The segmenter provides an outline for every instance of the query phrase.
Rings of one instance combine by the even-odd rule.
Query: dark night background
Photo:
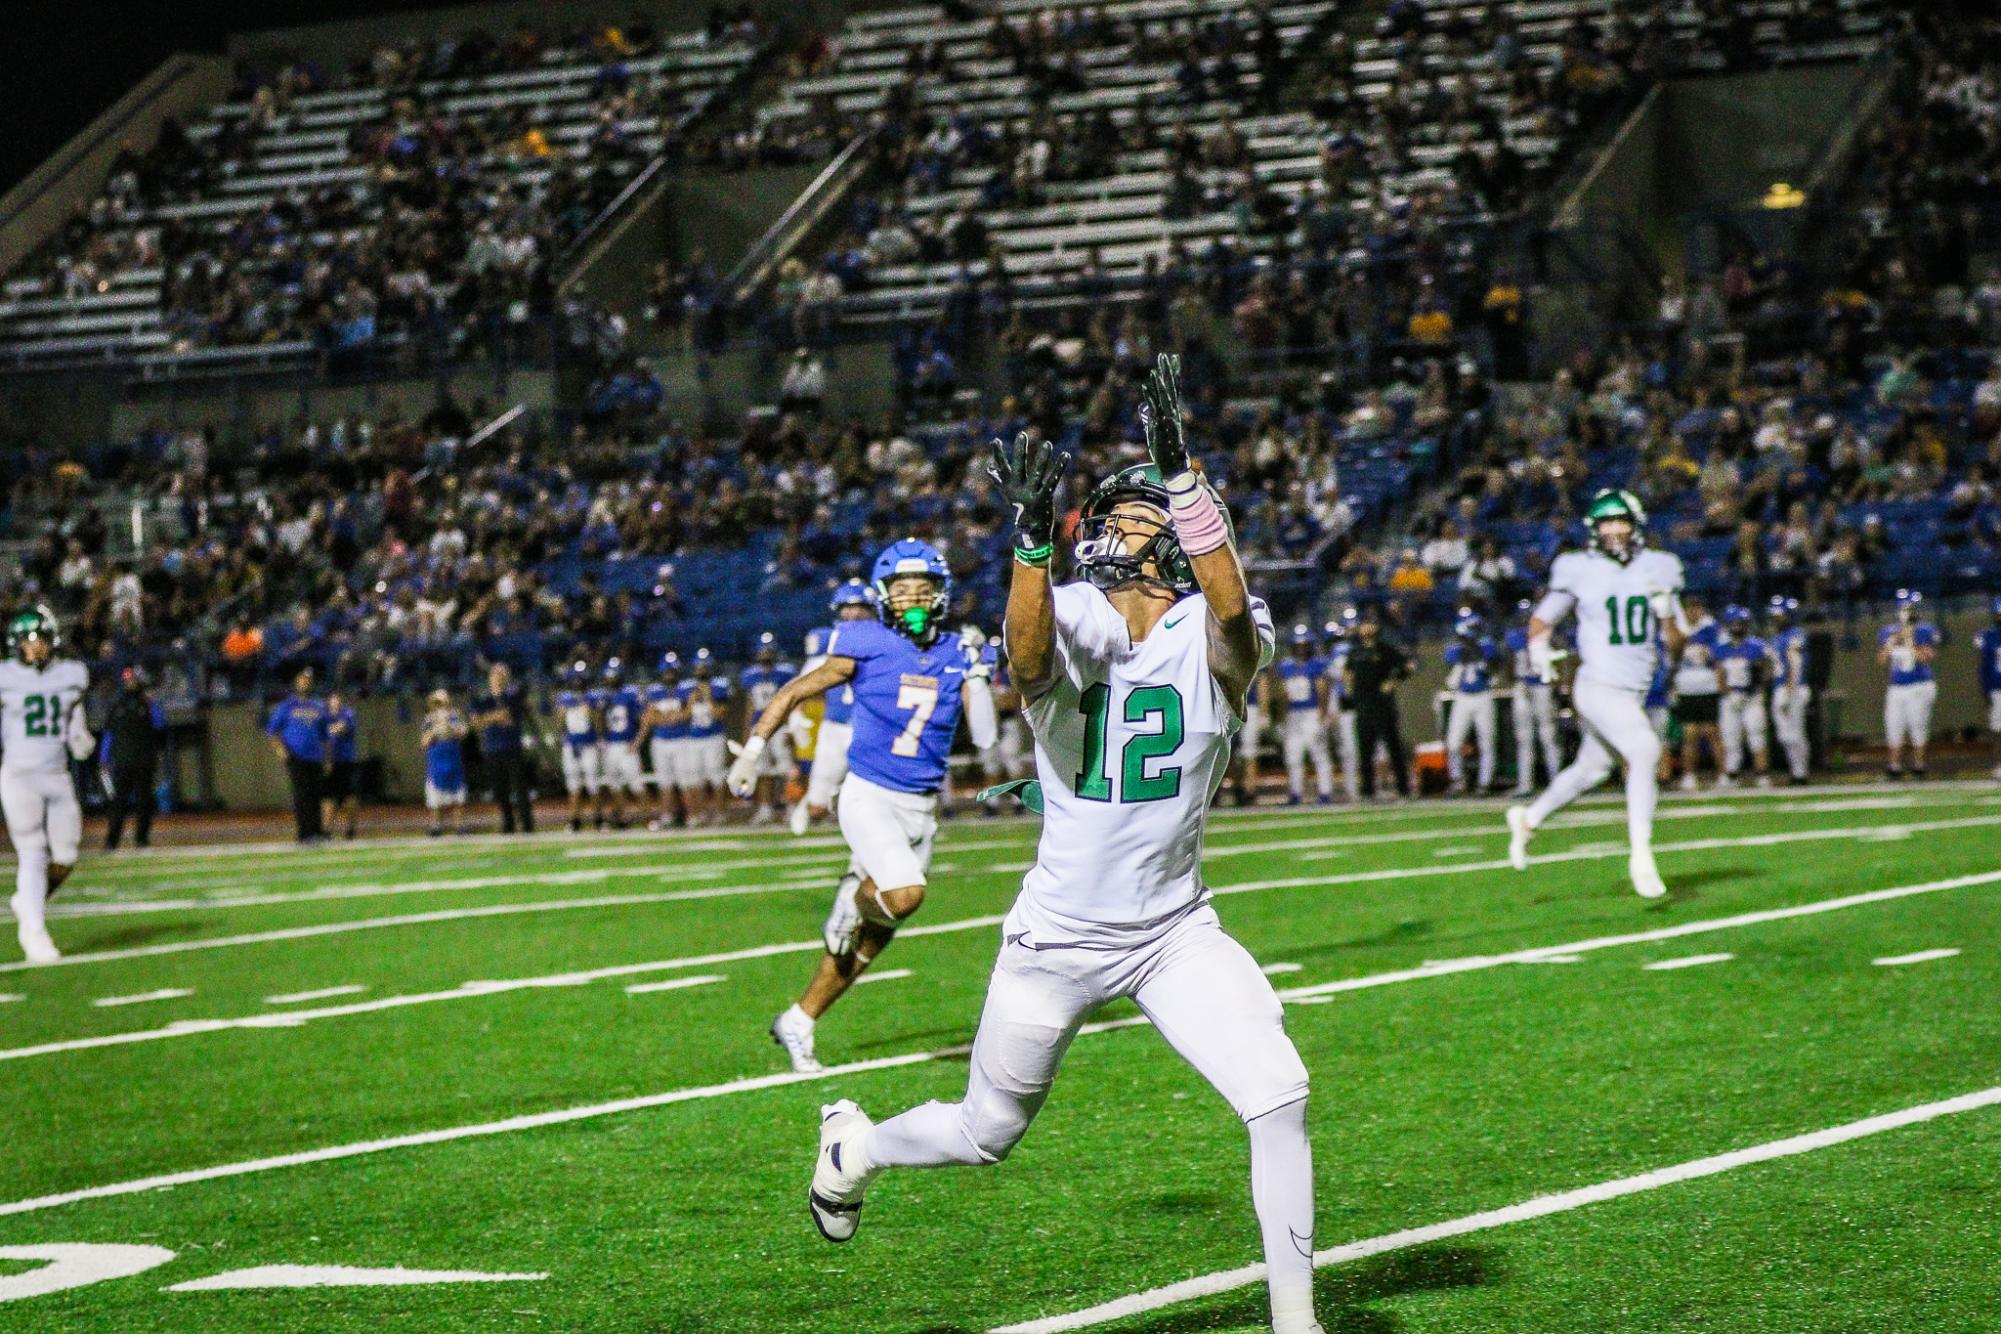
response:
[[[6,6],[7,52],[0,66],[0,193],[11,187],[176,50],[221,53],[230,33],[271,27],[446,7],[440,0],[318,0],[308,4],[274,3],[270,0],[183,0],[171,5],[124,6],[91,4],[86,0],[16,0]]]

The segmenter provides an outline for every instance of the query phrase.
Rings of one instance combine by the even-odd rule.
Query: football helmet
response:
[[[884,549],[875,560],[872,571],[872,586],[878,614],[885,624],[913,639],[926,640],[936,632],[936,624],[949,606],[952,576],[942,553],[927,543],[906,537]],[[934,587],[930,602],[907,607],[899,613],[891,604],[890,587],[898,578],[915,575],[929,579]]]
[[[1629,561],[1645,545],[1646,510],[1636,495],[1627,490],[1606,488],[1597,492],[1586,509],[1584,521],[1588,531],[1590,547],[1623,564]],[[1601,527],[1605,522],[1619,519],[1627,520],[1631,525],[1631,533],[1622,547],[1612,548],[1605,544]]]
[[[1132,464],[1098,482],[1085,504],[1078,524],[1075,558],[1086,579],[1104,592],[1142,578],[1163,586],[1183,597],[1197,590],[1193,569],[1173,528],[1169,510],[1169,496],[1159,470],[1151,464]],[[1129,514],[1114,516],[1119,505],[1140,501],[1160,511],[1158,521]],[[1150,528],[1151,532],[1137,550],[1129,549],[1124,534]],[[1230,517],[1218,499],[1227,526]],[[1115,519],[1121,532],[1111,530]],[[1151,562],[1155,573],[1145,572]]]
[[[37,606],[18,612],[9,620],[6,632],[6,650],[9,655],[25,662],[25,650],[30,641],[44,642],[50,651],[50,657],[60,647],[61,639],[59,627],[55,615],[45,607]]]

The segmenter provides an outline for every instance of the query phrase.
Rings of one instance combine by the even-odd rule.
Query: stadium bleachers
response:
[[[115,167],[104,194],[34,259],[0,284],[0,356],[10,360],[214,358],[238,347],[265,358],[409,334],[438,309],[462,317],[479,302],[511,304],[530,294],[562,244],[582,231],[665,146],[678,127],[745,71],[760,49],[755,40],[711,41],[700,32],[667,36],[651,51],[587,44],[522,51],[518,66],[440,78],[408,78],[279,95],[269,82],[167,136],[152,158]]]

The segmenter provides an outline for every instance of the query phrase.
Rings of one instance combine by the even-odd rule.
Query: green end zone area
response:
[[[1042,1118],[1002,1167],[886,1176],[848,1247],[821,1241],[803,1209],[819,1104],[846,1095],[878,1116],[958,1092],[1003,913],[1032,849],[1033,826],[973,820],[947,826],[923,918],[877,965],[911,974],[858,989],[820,1027],[826,1078],[793,1079],[763,1030],[805,980],[841,849],[828,837],[606,838],[86,861],[51,930],[74,964],[1,974],[0,1072],[17,1131],[0,1146],[0,1250],[58,1243],[164,1247],[174,1258],[142,1273],[0,1304],[0,1330],[290,1330],[977,1331],[1069,1313],[1258,1260],[1241,1124],[1142,1022],[1080,1037]],[[2000,811],[1990,787],[1671,800],[1655,835],[1671,898],[1648,905],[1625,887],[1622,810],[1583,804],[1537,838],[1530,872],[1508,871],[1498,808],[1470,804],[1217,818],[1207,868],[1224,922],[1274,974],[1310,1072],[1320,1247],[1382,1237],[2001,1085]],[[1329,1331],[1983,1329],[2001,1290],[1991,1259],[2001,1241],[1999,1106],[1323,1268],[1319,1293]],[[529,1281],[235,1291],[165,1289],[268,1264],[548,1275]],[[1254,1284],[1083,1326],[1128,1334],[1259,1329],[1264,1293]],[[1959,954],[1895,967],[1873,962],[1947,948]],[[0,1258],[0,1287],[31,1266]]]

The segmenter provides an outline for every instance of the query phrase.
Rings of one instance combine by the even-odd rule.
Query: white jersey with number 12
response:
[[[1141,643],[1132,645],[1124,618],[1097,587],[1079,581],[1054,588],[1055,683],[1024,710],[1033,735],[1045,810],[1039,850],[1007,929],[1024,930],[1036,945],[1074,944],[1113,947],[1139,940],[1207,896],[1199,866],[1206,810],[1230,763],[1231,741],[1242,722],[1208,665],[1209,609],[1199,593],[1176,602]],[[1262,600],[1250,601],[1261,640],[1261,664],[1271,661],[1275,639],[1271,615]]]
[[[1663,551],[1643,549],[1622,563],[1597,550],[1566,551],[1551,564],[1550,589],[1534,612],[1537,618],[1554,627],[1574,608],[1578,619],[1577,642],[1581,663],[1577,680],[1645,693],[1652,681],[1657,664],[1659,631],[1652,609],[1652,596],[1662,591],[1679,597],[1685,583],[1681,558]]]

